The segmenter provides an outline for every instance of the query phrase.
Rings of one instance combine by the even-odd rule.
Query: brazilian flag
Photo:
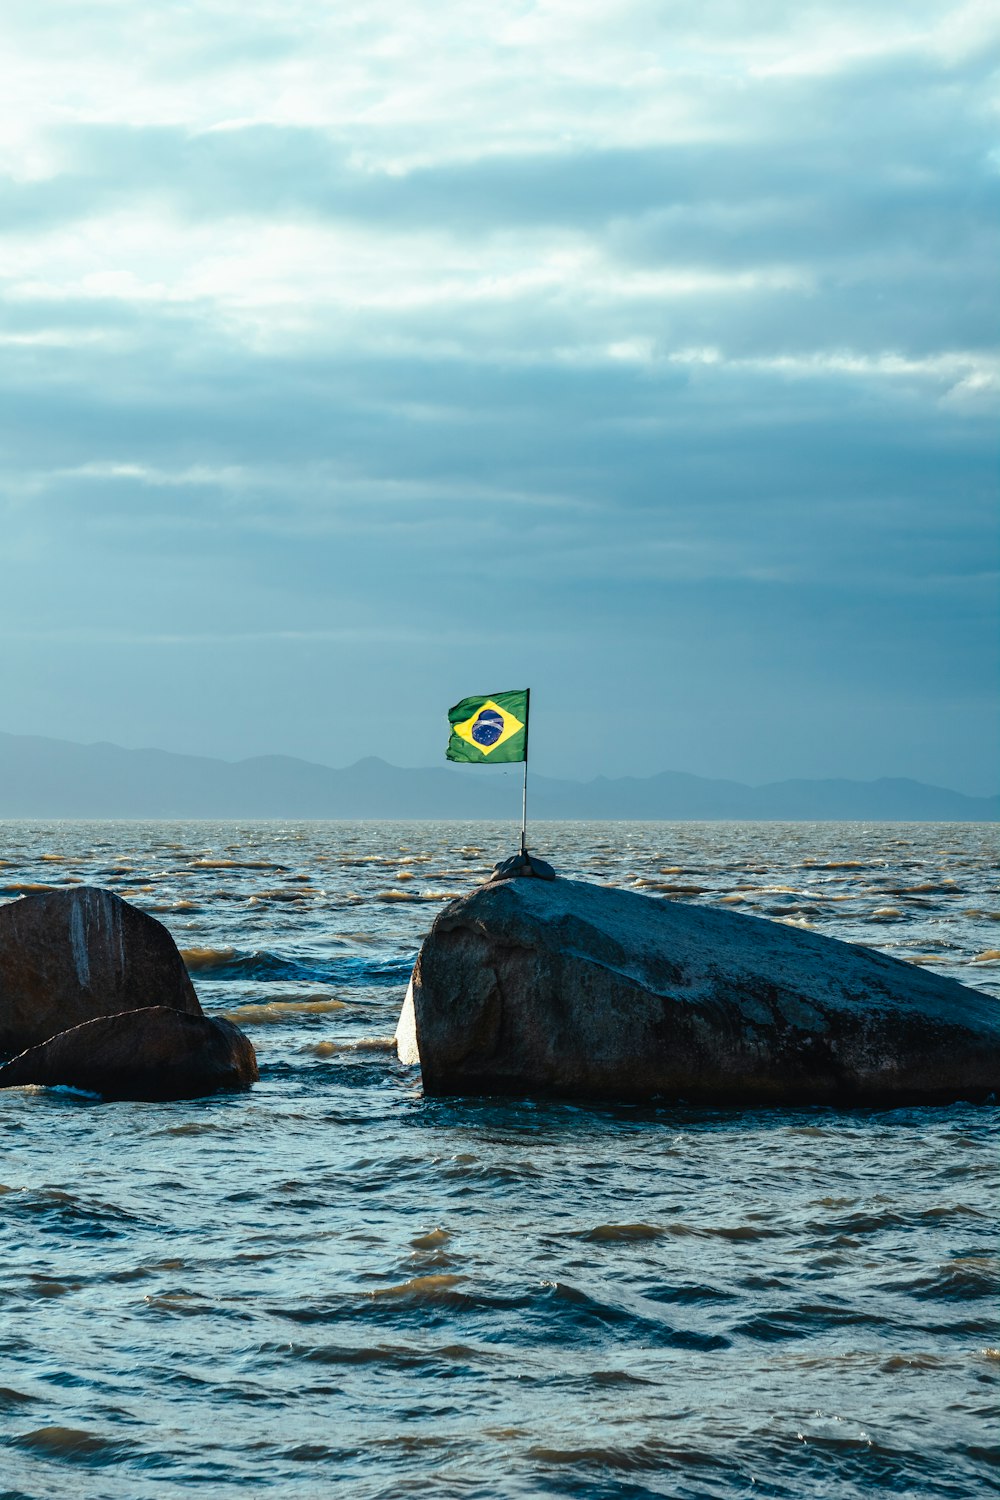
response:
[[[521,690],[465,698],[449,710],[451,734],[446,753],[449,760],[476,764],[525,761],[527,757],[528,712],[529,691]]]

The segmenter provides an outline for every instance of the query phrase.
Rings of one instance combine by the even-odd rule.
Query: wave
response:
[[[0,1411],[11,1411],[36,1402],[38,1398],[10,1387],[0,1386]]]
[[[397,1285],[376,1289],[367,1294],[374,1298],[414,1298],[421,1301],[435,1301],[440,1293],[450,1293],[454,1287],[467,1280],[466,1276],[455,1273],[442,1273],[415,1277]]]
[[[654,1289],[646,1293],[647,1299],[658,1304],[696,1305],[731,1303],[738,1300],[738,1294],[707,1285],[689,1282]]]
[[[236,948],[184,950],[205,956],[202,961],[195,960],[196,969],[200,969],[202,982],[228,980],[276,981],[349,984],[405,985],[412,969],[413,959],[374,958],[351,954],[340,954],[328,957],[294,957],[264,949],[242,952]]]
[[[828,1334],[845,1327],[865,1327],[880,1328],[894,1326],[892,1319],[855,1308],[824,1302],[776,1309],[754,1315],[737,1323],[733,1331],[743,1337],[762,1342],[776,1342],[799,1339]]]
[[[930,1273],[921,1274],[907,1281],[884,1285],[884,1291],[904,1293],[922,1300],[962,1301],[981,1298],[995,1298],[1000,1292],[1000,1273],[994,1258],[967,1256],[945,1262]]]
[[[495,1331],[503,1319],[508,1341],[517,1344],[535,1344],[541,1332],[545,1339],[589,1344],[601,1329],[616,1339],[630,1335],[660,1346],[706,1351],[729,1347],[729,1338],[668,1324],[654,1303],[631,1307],[594,1296],[566,1282],[541,1282],[523,1290],[507,1291],[477,1285],[471,1278],[458,1272],[415,1275],[401,1282],[342,1295],[319,1302],[270,1307],[268,1312],[298,1324],[336,1324],[342,1327],[353,1320],[397,1323],[425,1317],[429,1310],[466,1317],[482,1316],[484,1330]],[[504,1319],[510,1313],[520,1314],[516,1321]]]
[[[106,1438],[85,1430],[56,1425],[48,1425],[9,1439],[11,1445],[47,1458],[100,1466],[119,1462],[137,1451],[133,1444],[117,1439]]]
[[[288,872],[289,866],[269,861],[250,861],[220,858],[204,858],[192,860],[188,868],[195,870],[205,869],[210,870],[224,869],[247,870],[269,870],[281,873]]]
[[[447,901],[459,898],[462,893],[457,891],[447,890],[435,890],[431,889],[420,891],[401,890],[393,888],[376,893],[374,899],[387,903],[396,902],[407,903],[436,902]]]
[[[28,1284],[24,1289],[24,1295],[39,1299],[48,1299],[66,1295],[72,1291],[79,1290],[81,1283],[62,1281],[50,1276],[40,1273],[34,1273],[30,1276]]]
[[[450,1241],[452,1237],[451,1231],[439,1227],[419,1235],[410,1240],[411,1247],[415,1250],[437,1250]]]
[[[910,1496],[947,1495],[957,1497],[981,1492],[974,1482],[970,1488],[957,1481],[952,1454],[943,1454],[921,1442],[904,1449],[876,1439],[857,1422],[854,1433],[834,1434],[814,1430],[808,1421],[800,1428],[791,1423],[784,1433],[762,1435],[744,1448],[745,1460],[751,1473],[768,1473],[772,1484],[784,1478],[788,1487],[770,1489],[772,1494],[803,1495],[866,1495],[879,1492]]]
[[[293,889],[280,888],[252,893],[247,899],[247,905],[282,903],[304,903],[318,893],[314,888],[306,888],[302,887]]]
[[[180,948],[180,954],[189,971],[199,971],[226,966],[236,958],[236,950],[231,947],[215,948],[207,947]]]
[[[230,1008],[222,1013],[225,1017],[237,1024],[274,1024],[283,1022],[298,1016],[326,1015],[345,1007],[346,1002],[332,997],[315,997],[298,1000],[276,1000],[257,1003],[250,1003]]]
[[[137,1228],[148,1227],[148,1221],[116,1205],[86,1198],[57,1188],[47,1187],[34,1190],[13,1190],[4,1197],[4,1216],[24,1219],[78,1239],[99,1239],[122,1238],[134,1234]]]
[[[535,1311],[553,1324],[551,1337],[567,1341],[575,1337],[585,1341],[592,1339],[596,1329],[613,1330],[615,1338],[627,1337],[654,1342],[657,1347],[682,1349],[698,1352],[709,1352],[729,1348],[732,1340],[720,1333],[707,1333],[698,1329],[673,1326],[665,1320],[654,1301],[644,1298],[626,1304],[596,1296],[570,1283],[554,1281],[543,1283],[544,1294],[535,1300]]]
[[[703,886],[671,883],[640,876],[631,883],[636,888],[650,890],[661,894],[695,896],[703,894],[710,889]]]
[[[226,1305],[236,1303],[237,1299],[232,1297],[218,1299],[199,1293],[176,1291],[147,1295],[142,1299],[145,1310],[150,1314],[181,1318],[211,1316],[244,1321],[251,1321],[254,1315],[250,1309],[237,1305]]]
[[[668,1231],[659,1226],[643,1223],[631,1223],[627,1224],[601,1224],[590,1230],[580,1232],[579,1237],[586,1241],[605,1243],[648,1241],[662,1238]]]
[[[278,1355],[312,1364],[331,1365],[375,1365],[398,1370],[421,1370],[428,1373],[462,1374],[472,1366],[501,1362],[505,1356],[500,1348],[478,1348],[462,1343],[416,1347],[408,1344],[366,1343],[334,1343],[314,1345],[294,1343],[267,1343],[260,1346],[259,1353],[264,1356]]]
[[[941,1205],[909,1213],[902,1213],[893,1208],[877,1209],[862,1209],[841,1217],[828,1220],[811,1220],[804,1226],[807,1233],[816,1235],[820,1244],[831,1242],[843,1237],[851,1239],[889,1229],[918,1228],[926,1224],[954,1219],[960,1221],[970,1218],[977,1219],[984,1217],[981,1211],[962,1203]]]
[[[345,1053],[394,1052],[396,1048],[396,1036],[386,1036],[380,1037],[370,1036],[336,1042],[328,1039],[316,1043],[306,1044],[301,1051],[323,1058]]]
[[[690,1225],[683,1222],[675,1222],[666,1226],[666,1233],[678,1237],[716,1238],[731,1242],[750,1242],[780,1237],[782,1231],[769,1227],[754,1225],[719,1226],[715,1227]]]
[[[885,885],[881,888],[888,894],[897,895],[958,895],[965,894],[963,888],[953,881],[936,882],[932,881],[925,881],[910,886],[902,885]]]
[[[621,1473],[674,1471],[688,1468],[725,1470],[729,1467],[728,1461],[717,1453],[695,1448],[684,1448],[663,1440],[650,1439],[630,1446],[590,1444],[578,1447],[559,1447],[536,1444],[527,1450],[528,1456],[537,1463],[561,1467],[573,1466],[588,1469],[607,1469]],[[693,1494],[693,1491],[682,1490],[679,1494]]]

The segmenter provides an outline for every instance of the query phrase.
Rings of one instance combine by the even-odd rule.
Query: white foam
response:
[[[411,976],[406,995],[395,1033],[395,1044],[399,1061],[407,1066],[420,1066],[420,1059],[416,1031],[413,992],[413,981]]]

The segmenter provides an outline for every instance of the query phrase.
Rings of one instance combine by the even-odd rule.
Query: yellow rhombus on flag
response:
[[[451,734],[445,755],[449,760],[476,764],[525,761],[527,752],[528,690],[519,690],[465,698],[449,710]]]

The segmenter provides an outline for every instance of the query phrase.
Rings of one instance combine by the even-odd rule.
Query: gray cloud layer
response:
[[[6,728],[236,754],[274,748],[336,761],[372,751],[415,764],[439,753],[437,711],[460,693],[532,681],[540,708],[536,750],[569,774],[685,768],[752,779],[791,774],[912,774],[977,791],[993,790],[995,646],[996,157],[991,154],[988,86],[999,38],[979,7],[760,9],[752,34],[728,7],[528,7],[482,42],[483,15],[469,5],[399,24],[375,9],[320,26],[308,7],[210,5],[146,16],[111,1],[100,7],[10,7],[8,45],[21,64],[0,138],[8,143],[0,189],[0,516],[4,536],[0,623],[8,669]]]

